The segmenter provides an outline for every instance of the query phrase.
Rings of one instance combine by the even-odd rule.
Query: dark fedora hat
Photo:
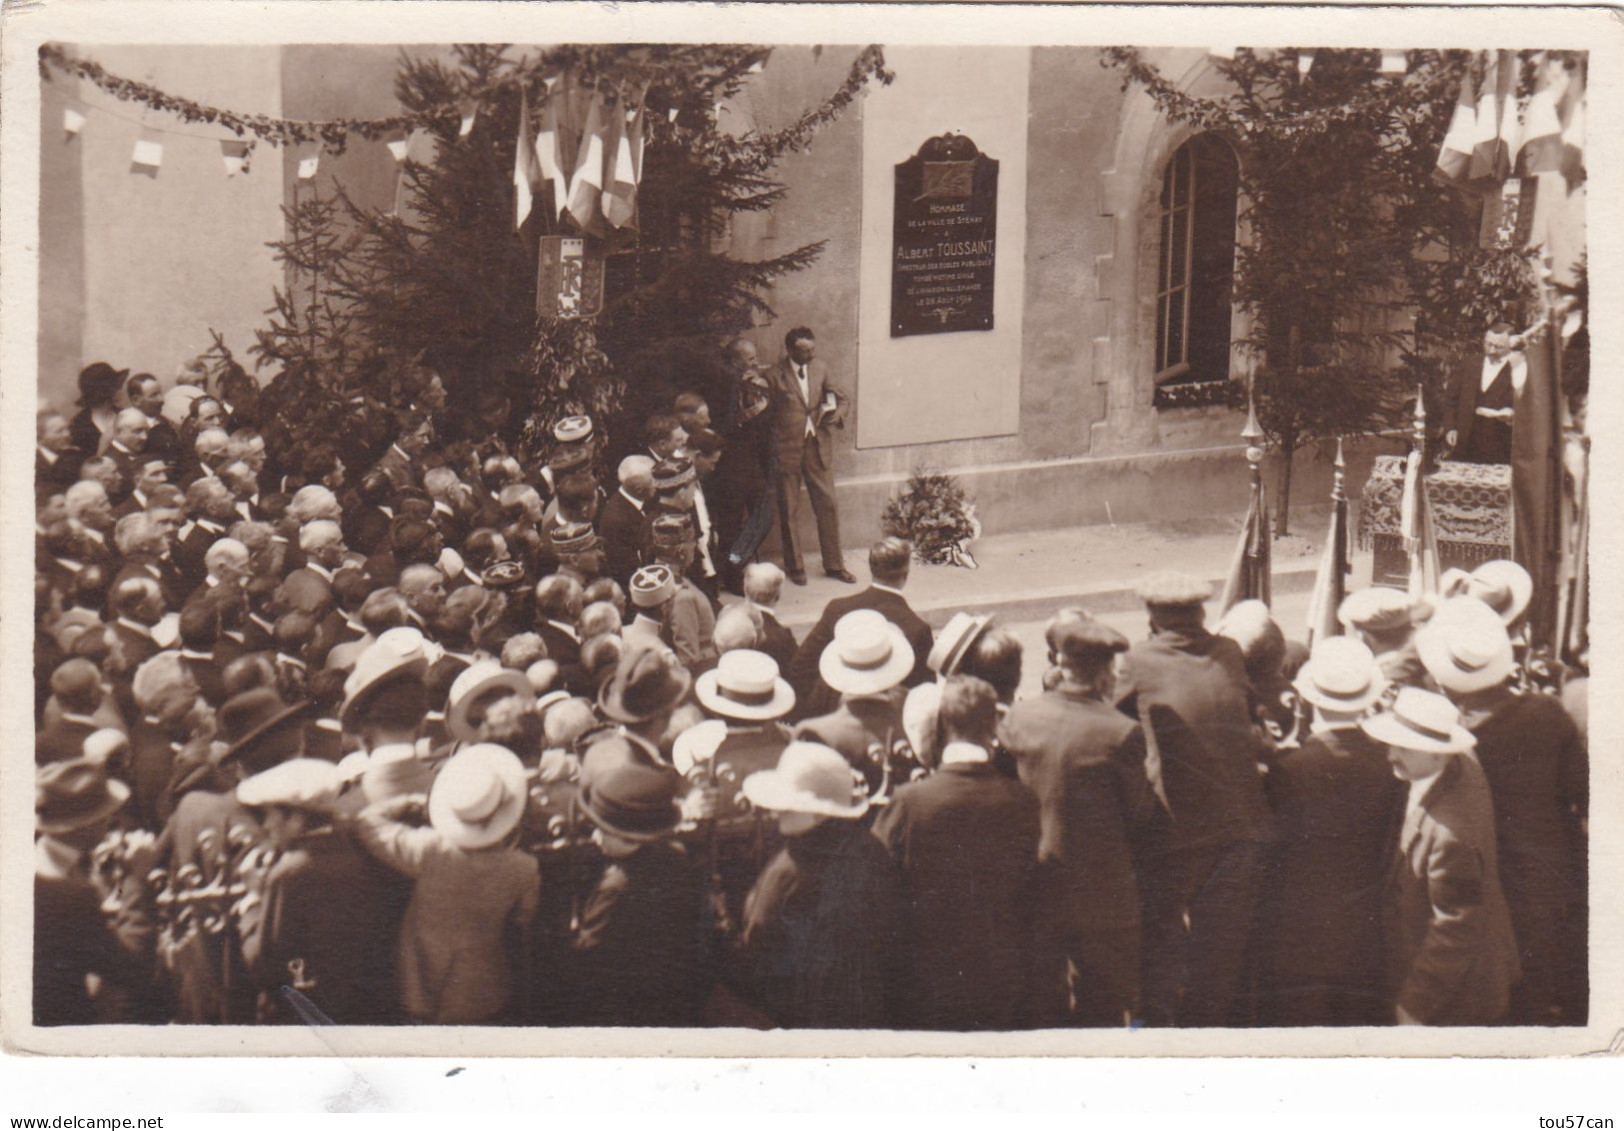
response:
[[[628,841],[649,842],[669,835],[680,822],[681,814],[676,793],[682,779],[674,772],[628,761],[608,769],[585,784],[580,795],[581,807],[588,818],[604,832]]]
[[[108,779],[103,767],[87,760],[77,759],[46,764],[36,770],[36,826],[38,831],[49,834],[70,832],[110,816],[128,801],[130,790],[123,782]]]
[[[637,724],[654,717],[680,702],[691,686],[691,675],[664,646],[646,644],[628,648],[623,654],[613,674],[600,692],[599,705],[604,715],[617,722]]]
[[[217,719],[219,738],[227,745],[219,760],[222,764],[240,757],[254,745],[278,731],[295,724],[310,707],[310,703],[302,702],[289,705],[272,689],[262,687],[241,693],[225,701],[218,710]]]

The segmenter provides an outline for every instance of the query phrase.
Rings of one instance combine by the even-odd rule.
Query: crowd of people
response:
[[[1519,661],[1528,576],[1509,561],[1451,574],[1436,601],[1377,587],[1352,593],[1340,611],[1346,631],[1301,654],[1257,601],[1235,605],[1209,630],[1203,581],[1159,573],[1141,585],[1151,635],[1134,643],[1079,606],[1056,610],[1039,657],[990,616],[960,612],[936,632],[908,606],[909,544],[885,537],[869,549],[871,583],[831,602],[802,640],[774,614],[787,574],[754,554],[770,489],[772,400],[783,393],[730,344],[732,385],[680,391],[615,448],[586,416],[559,420],[545,462],[521,462],[491,397],[454,412],[440,377],[416,365],[325,432],[238,370],[183,369],[173,386],[97,362],[82,373],[78,414],[40,411],[37,425],[35,1022],[271,1023],[809,1027],[998,1030],[1036,1027],[1573,1024],[1586,1018],[1586,757],[1581,679],[1557,695],[1528,684]],[[1043,669],[1042,693],[1021,696],[1023,670]]]

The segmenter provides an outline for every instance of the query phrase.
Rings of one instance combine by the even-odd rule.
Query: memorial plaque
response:
[[[961,135],[945,135],[927,140],[913,157],[895,166],[891,337],[993,329],[993,312],[998,162],[980,153],[972,139]]]
[[[590,238],[546,236],[541,238],[538,259],[537,314],[544,318],[569,319],[592,318],[601,314],[604,298],[605,256],[599,242]]]

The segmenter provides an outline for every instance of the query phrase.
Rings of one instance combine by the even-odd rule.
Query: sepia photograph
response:
[[[5,755],[4,1029],[12,1049],[57,1053],[277,1054],[498,1052],[710,1055],[1014,1052],[1486,1055],[1607,1048],[1618,972],[1597,975],[1594,893],[1616,891],[1591,848],[1590,271],[1589,177],[1606,39],[1570,12],[1488,44],[1473,27],[1239,22],[1066,22],[983,39],[849,19],[773,24],[761,5],[605,36],[606,16],[392,26],[380,5],[361,35],[226,34],[100,33],[87,21],[7,47],[7,244],[6,427],[35,401],[33,494],[22,490],[22,437],[6,444],[6,724],[33,727],[34,764]],[[33,618],[21,606],[32,507]]]

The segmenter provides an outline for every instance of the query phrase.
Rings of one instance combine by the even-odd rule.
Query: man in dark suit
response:
[[[105,725],[96,718],[103,704],[104,695],[99,671],[91,661],[76,657],[63,662],[50,676],[50,689],[62,711],[36,734],[36,761],[38,765],[76,760],[82,757],[84,740]]]
[[[1281,751],[1271,763],[1265,787],[1275,815],[1278,838],[1266,862],[1257,930],[1259,986],[1258,1020],[1265,1025],[1298,1026],[1382,1025],[1391,1021],[1383,984],[1381,925],[1383,891],[1403,811],[1404,789],[1389,767],[1386,748],[1359,729],[1359,718],[1383,699],[1387,684],[1372,650],[1354,638],[1343,636],[1320,640],[1294,683],[1300,697],[1313,707],[1312,728],[1300,747]]]
[[[544,578],[537,583],[534,594],[535,630],[547,648],[547,656],[558,665],[562,682],[574,695],[591,695],[595,689],[580,661],[580,643],[577,626],[582,607],[582,587],[574,578],[555,574]]]
[[[1111,707],[1114,658],[1129,647],[1126,639],[1106,625],[1089,621],[1061,623],[1053,632],[1054,658],[1061,682],[1040,696],[1013,704],[999,732],[1003,747],[1015,761],[1019,776],[1036,793],[1041,809],[1042,838],[1039,847],[1042,919],[1037,926],[1033,1006],[1037,1022],[1120,1028],[1139,1005],[1141,942],[1141,905],[1134,856],[1136,844],[1155,806],[1146,772],[1143,728]]]
[[[775,563],[754,563],[745,568],[743,579],[744,596],[761,616],[761,628],[757,648],[772,657],[782,671],[789,671],[796,655],[798,643],[792,631],[779,621],[774,612],[781,596],[784,573]]]
[[[1148,1022],[1211,1027],[1233,1024],[1231,1010],[1240,989],[1256,898],[1260,862],[1272,830],[1258,768],[1262,747],[1249,710],[1249,684],[1239,646],[1205,630],[1203,604],[1212,591],[1204,581],[1169,573],[1147,577],[1138,590],[1148,609],[1152,636],[1129,650],[1117,707],[1144,726],[1156,773],[1152,783],[1171,818],[1150,847],[1141,874],[1141,896],[1146,905],[1143,1001]]]
[[[946,739],[939,772],[901,788],[874,824],[874,834],[887,846],[901,871],[904,897],[904,954],[899,1023],[910,1029],[1005,1030],[1023,1026],[1037,889],[1033,888],[1039,839],[1039,804],[1030,788],[997,772],[989,754],[997,724],[997,698],[992,686],[975,677],[953,676],[943,685],[938,718]]]
[[[1484,352],[1480,363],[1474,355],[1457,369],[1453,377],[1454,411],[1445,440],[1451,459],[1461,462],[1503,464],[1510,463],[1513,408],[1516,394],[1526,380],[1528,363],[1525,354],[1516,345],[1509,323],[1497,322],[1484,334]]]
[[[801,487],[804,480],[817,522],[823,569],[827,575],[852,585],[856,578],[844,568],[834,481],[832,428],[843,427],[849,403],[846,392],[831,381],[825,363],[815,357],[815,338],[810,328],[796,327],[785,336],[787,354],[772,371],[774,432],[776,437],[776,484],[785,569],[792,582],[805,585],[806,577],[798,527]]]
[[[654,492],[652,473],[654,462],[651,456],[633,454],[622,460],[617,470],[618,490],[602,505],[597,522],[597,532],[602,540],[605,557],[605,575],[619,583],[623,591],[629,591],[630,577],[642,563],[641,550],[646,505]]]
[[[873,544],[868,555],[872,584],[858,593],[830,600],[819,620],[799,647],[790,670],[790,679],[797,692],[800,718],[832,710],[837,696],[823,681],[817,668],[824,649],[833,638],[835,625],[843,615],[857,609],[874,609],[903,631],[913,651],[915,664],[904,684],[909,687],[930,681],[933,677],[927,662],[933,639],[929,625],[913,612],[902,593],[909,574],[912,547],[906,540],[888,536]]]
[[[37,414],[36,429],[37,444],[36,457],[36,494],[41,500],[62,492],[78,479],[80,465],[85,457],[73,449],[67,418],[62,414],[53,410],[44,410]]]
[[[144,450],[147,454],[160,458],[173,468],[179,457],[179,439],[175,427],[162,416],[163,390],[157,378],[148,373],[138,373],[129,378],[125,385],[128,403],[147,417],[148,429]]]

